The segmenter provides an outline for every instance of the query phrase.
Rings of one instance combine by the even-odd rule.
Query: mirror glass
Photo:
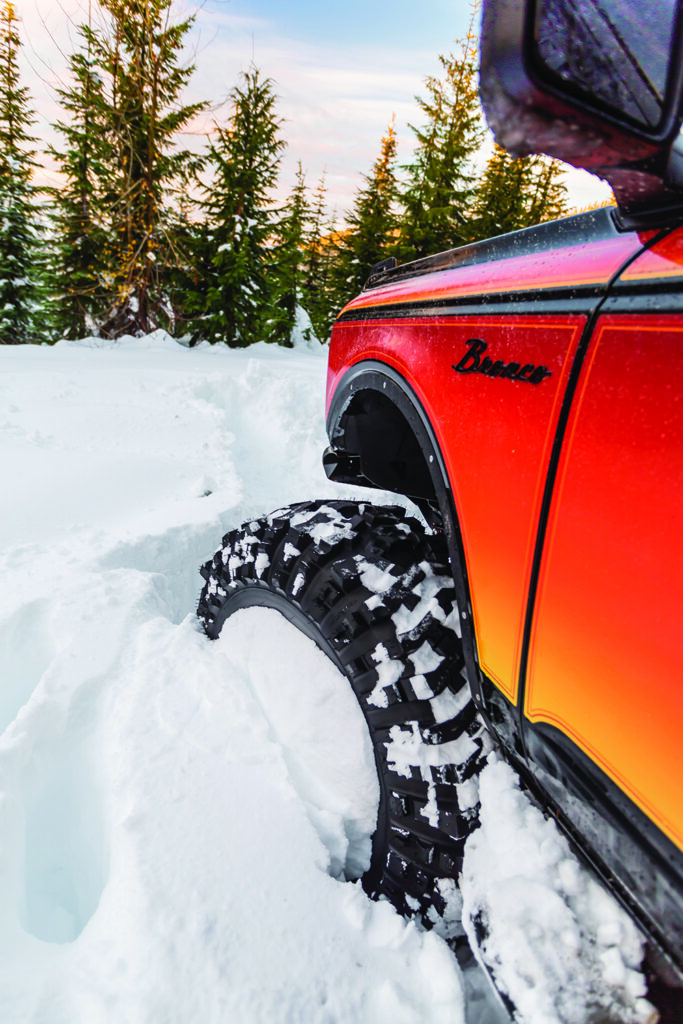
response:
[[[632,0],[537,0],[535,24],[536,53],[546,67],[599,106],[610,110],[642,127],[655,129],[662,121],[677,9],[677,0],[655,0],[637,4]]]

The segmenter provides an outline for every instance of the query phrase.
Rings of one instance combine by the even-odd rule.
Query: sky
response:
[[[408,124],[420,124],[420,112],[414,97],[422,93],[425,76],[438,73],[438,54],[449,52],[467,32],[472,7],[464,0],[394,0],[389,4],[364,0],[287,0],[205,0],[200,6],[192,0],[174,0],[178,16],[197,15],[188,39],[187,58],[197,66],[184,98],[188,101],[210,99],[211,109],[194,123],[183,143],[191,148],[201,148],[214,120],[223,121],[229,113],[227,98],[242,72],[253,62],[274,81],[287,147],[280,178],[281,198],[292,188],[299,160],[311,189],[325,172],[330,206],[340,216],[350,209],[356,192],[379,153],[381,137],[395,114],[400,164],[410,160],[414,137]],[[28,86],[39,118],[35,132],[43,140],[59,143],[49,124],[60,115],[54,89],[65,84],[66,57],[77,47],[76,24],[87,19],[88,0],[17,0],[16,8],[21,21],[23,82]],[[571,172],[570,201],[578,208],[608,195],[606,187],[585,172]],[[49,157],[41,170],[42,180],[57,181]]]

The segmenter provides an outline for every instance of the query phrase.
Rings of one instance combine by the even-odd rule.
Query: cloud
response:
[[[282,163],[280,198],[287,194],[294,183],[297,164],[301,160],[311,186],[326,172],[330,205],[340,213],[350,208],[357,188],[379,153],[380,140],[391,118],[395,113],[400,163],[409,161],[414,140],[407,123],[419,124],[422,117],[413,97],[422,92],[425,75],[438,73],[437,53],[406,45],[394,45],[386,33],[381,45],[359,33],[359,40],[341,45],[306,40],[283,31],[271,19],[197,6],[189,0],[176,0],[173,7],[175,21],[196,13],[195,22],[187,39],[185,58],[197,67],[184,97],[185,101],[210,100],[212,109],[197,118],[182,143],[199,150],[214,119],[221,121],[229,115],[228,97],[240,74],[254,63],[275,82],[279,116],[283,118],[283,135],[289,144]],[[60,142],[50,124],[62,116],[54,89],[66,84],[67,57],[78,45],[77,23],[88,19],[88,0],[21,0],[22,70],[40,116],[35,131],[45,142]],[[53,162],[45,158],[42,178],[55,182]],[[582,198],[590,195],[582,185]]]
[[[284,121],[283,132],[288,144],[281,175],[281,193],[286,194],[293,184],[297,164],[300,159],[312,185],[326,170],[331,204],[344,211],[352,204],[355,191],[379,152],[380,139],[393,113],[397,116],[399,139],[405,143],[403,156],[407,159],[410,142],[404,123],[417,115],[412,95],[420,89],[423,76],[435,69],[436,55],[412,51],[380,50],[367,44],[341,50],[279,35],[273,22],[263,18],[199,8],[186,49],[186,58],[197,66],[186,95],[186,100],[209,99],[213,110],[197,119],[184,143],[197,148],[213,120],[228,116],[227,99],[239,76],[253,62],[275,82],[279,113]],[[22,72],[39,116],[35,131],[43,141],[60,144],[51,124],[62,116],[55,90],[67,84],[67,58],[78,46],[77,24],[88,19],[88,0],[23,0],[21,14]],[[178,19],[194,13],[196,6],[184,0],[173,7]],[[52,160],[45,158],[43,176],[54,181]]]
[[[436,54],[375,48],[365,44],[341,49],[276,35],[268,23],[258,31],[214,31],[213,40],[198,51],[197,70],[191,90],[199,96],[226,97],[241,72],[253,62],[274,81],[288,149],[283,165],[282,190],[286,193],[293,183],[297,162],[301,160],[311,184],[326,170],[330,201],[340,211],[350,207],[362,174],[367,172],[379,152],[381,137],[395,112],[402,159],[408,160],[412,138],[406,123],[420,118],[413,96],[421,90],[424,76],[436,70]],[[213,16],[207,15],[204,25],[200,16],[197,23],[206,39]],[[217,119],[227,114],[227,107],[212,114]]]

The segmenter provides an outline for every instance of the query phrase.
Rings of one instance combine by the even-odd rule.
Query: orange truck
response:
[[[680,383],[683,378],[683,13],[671,0],[648,5],[648,28],[630,0],[485,0],[482,26],[480,95],[496,140],[515,154],[544,151],[610,181],[618,204],[402,265],[389,260],[375,268],[363,292],[342,310],[333,329],[329,356],[325,466],[330,479],[410,496],[424,523],[393,507],[341,500],[309,502],[273,513],[230,533],[204,573],[199,613],[209,636],[217,636],[227,616],[248,604],[275,607],[314,640],[349,680],[364,712],[374,747],[381,797],[371,863],[363,878],[366,889],[432,921],[443,911],[444,879],[457,879],[465,840],[477,823],[467,786],[493,742],[645,931],[654,968],[673,987],[683,980],[683,803],[679,789],[683,710],[680,493],[683,480]],[[414,770],[406,774],[388,751],[398,741],[414,746]]]

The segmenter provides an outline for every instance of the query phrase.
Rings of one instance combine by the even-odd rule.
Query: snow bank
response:
[[[222,534],[245,519],[294,501],[349,493],[329,483],[322,470],[325,351],[302,344],[289,352],[262,345],[241,353],[205,345],[188,350],[159,331],[147,338],[0,349],[1,578],[0,605],[0,1021],[25,1024],[188,1024],[344,1024],[464,1024],[462,977],[446,944],[339,878],[363,871],[377,798],[369,748],[357,708],[314,645],[263,609],[240,613],[216,644],[200,635],[193,615],[201,583],[197,567],[217,549]],[[530,1024],[579,1021],[590,1000],[622,998],[623,1020],[640,1021],[639,942],[628,922],[571,857],[564,844],[519,792],[504,765],[491,765],[482,782],[484,826],[469,843],[464,877],[467,908],[487,914],[491,930],[490,953]],[[468,1024],[492,1024],[499,1017],[492,1003],[477,997],[468,1011]],[[391,755],[402,764],[411,752],[397,747]]]
[[[226,529],[259,512],[314,495],[339,494],[322,472],[325,352],[304,347],[289,353],[261,346],[243,353],[205,346],[189,351],[158,332],[150,338],[0,350],[0,469],[2,473],[0,637],[0,1021],[38,1024],[288,1022],[462,1023],[461,976],[446,945],[338,878],[364,869],[377,798],[367,739],[354,700],[340,708],[330,667],[312,643],[262,609],[244,613],[215,645],[198,632],[193,613],[201,583],[197,566],[213,553]],[[336,728],[318,732],[331,707]]]
[[[503,990],[510,996],[526,1024],[583,1024],[597,1020],[602,1024],[647,1024],[657,1019],[645,998],[645,981],[639,970],[643,952],[642,939],[627,915],[577,861],[553,821],[545,819],[520,790],[518,780],[511,768],[493,755],[480,777],[481,827],[466,843],[462,885],[464,915],[470,939],[475,940],[474,920],[479,918],[486,930],[482,951]]]

